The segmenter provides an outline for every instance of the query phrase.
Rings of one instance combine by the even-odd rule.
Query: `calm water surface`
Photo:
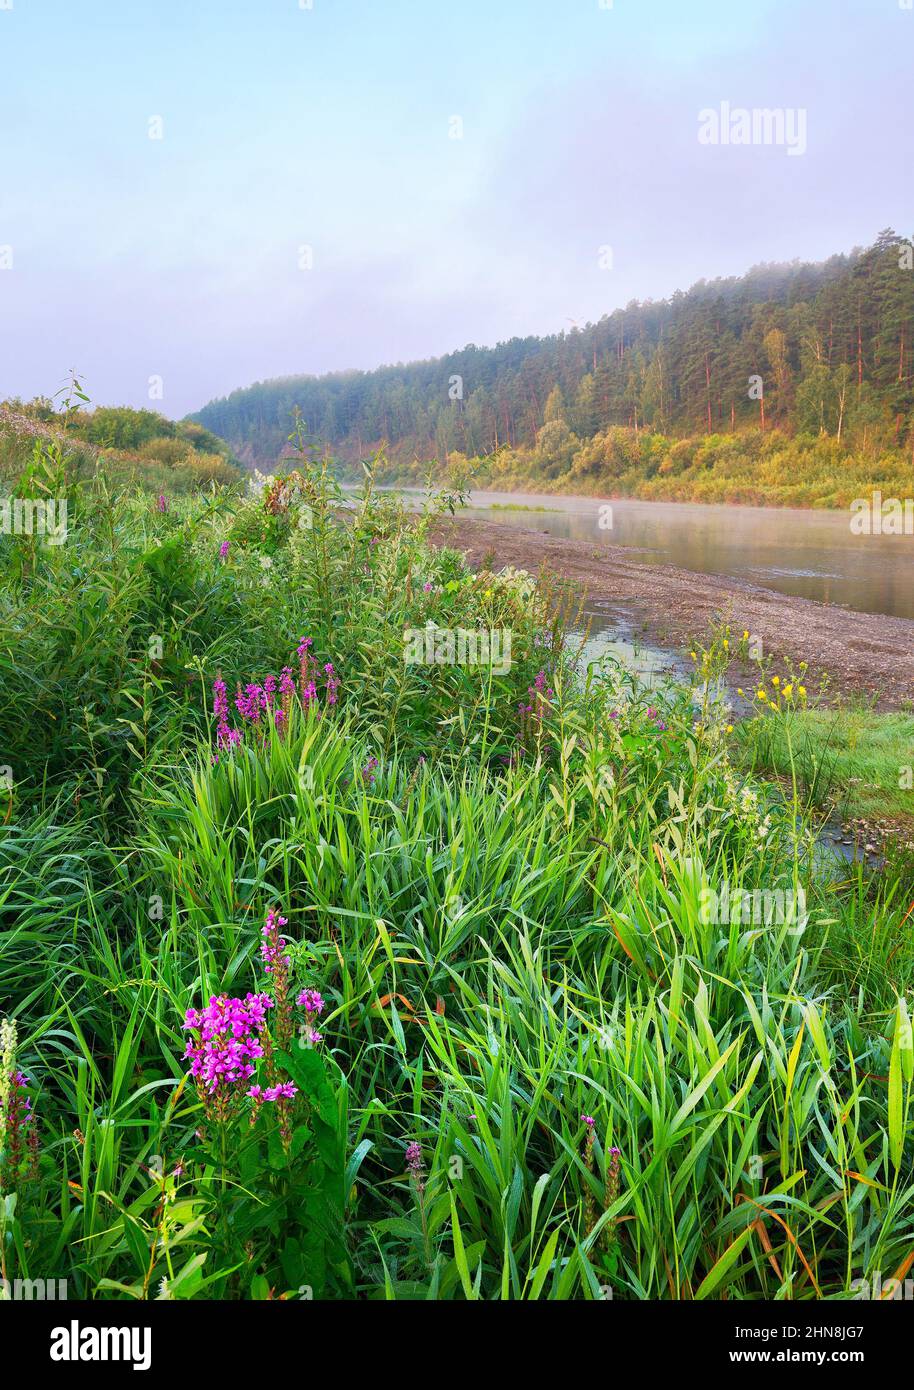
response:
[[[503,524],[535,529],[575,540],[627,547],[641,562],[672,565],[704,573],[733,576],[788,594],[841,605],[857,610],[914,619],[914,536],[855,536],[850,532],[850,512],[821,512],[787,509],[619,500],[611,501],[612,528],[600,527],[600,507],[608,505],[597,499],[519,493],[473,492],[472,514]],[[549,510],[518,510],[523,507]]]

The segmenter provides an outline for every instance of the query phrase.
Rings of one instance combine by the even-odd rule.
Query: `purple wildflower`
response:
[[[305,1021],[301,1029],[301,1039],[310,1045],[315,1046],[322,1042],[322,1036],[313,1026],[325,1007],[325,1002],[318,989],[306,988],[297,996],[297,1004],[305,1009]]]
[[[213,682],[214,712],[217,722],[217,748],[222,749],[230,749],[241,742],[241,733],[230,726],[228,702],[225,682],[220,677]]]
[[[184,1055],[191,1063],[190,1074],[195,1080],[209,1118],[224,1124],[235,1113],[243,1097],[246,1085],[255,1074],[255,1061],[265,1054],[260,1035],[265,1027],[266,1011],[274,1005],[267,994],[255,995],[249,993],[245,999],[214,995],[203,1010],[188,1009],[183,1027],[197,1036],[188,1041]]]
[[[308,1014],[320,1015],[323,1011],[325,1006],[325,1002],[319,991],[310,988],[302,991],[297,998],[297,1004],[305,1009]]]

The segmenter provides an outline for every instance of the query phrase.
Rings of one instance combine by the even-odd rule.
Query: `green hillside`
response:
[[[737,500],[741,486],[753,494],[753,457],[788,452],[757,488],[762,496],[783,481],[793,487],[810,471],[820,477],[807,500],[841,502],[841,460],[853,458],[861,477],[908,475],[914,436],[914,253],[909,242],[887,229],[873,246],[817,264],[761,265],[739,278],[702,282],[668,300],[630,304],[581,329],[545,337],[516,338],[490,349],[469,345],[442,358],[379,369],[285,378],[255,384],[207,405],[192,418],[225,439],[247,464],[273,465],[285,447],[296,409],[312,435],[348,464],[384,447],[390,475],[418,475],[428,459],[487,458],[482,476],[631,491],[651,478],[691,471],[674,443],[690,438],[697,452],[710,438],[746,436],[735,448],[741,458],[719,500]],[[655,486],[664,495],[694,494],[697,478],[687,476],[677,487]]]

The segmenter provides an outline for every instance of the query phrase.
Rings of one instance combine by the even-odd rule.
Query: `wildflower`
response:
[[[744,695],[744,693],[743,689],[738,687],[737,689],[737,693],[740,697]]]
[[[323,1036],[313,1027],[325,1007],[325,1002],[320,992],[315,989],[307,988],[300,993],[296,1001],[299,1006],[305,1008],[305,1020],[300,1029],[300,1039],[305,1046],[318,1046],[323,1040]]]
[[[367,786],[375,783],[375,771],[379,765],[377,757],[371,756],[361,770],[361,776],[363,784]]]
[[[604,1196],[604,1211],[608,1210],[618,1198],[620,1186],[620,1148],[612,1147],[609,1152],[609,1162],[607,1166]],[[602,1233],[604,1248],[612,1244],[616,1238],[617,1218],[613,1217],[607,1222]]]
[[[228,749],[238,745],[241,740],[241,733],[230,725],[228,715],[228,703],[225,683],[220,677],[213,682],[214,712],[217,722],[217,748],[222,749]]]
[[[295,687],[291,668],[287,666],[281,670],[279,682],[279,694],[281,709],[287,721],[291,710],[292,699]]]
[[[430,581],[426,581],[423,588],[426,593],[431,591],[433,587],[432,583]]]
[[[282,1099],[292,1099],[298,1092],[297,1088],[291,1081],[264,1088],[256,1084],[250,1088],[246,1094],[257,1105],[264,1103],[274,1103]]]
[[[425,1185],[424,1178],[424,1166],[421,1148],[417,1142],[413,1141],[407,1147],[405,1156],[406,1166],[411,1178],[415,1181],[417,1190],[420,1195],[424,1192]]]
[[[247,684],[243,695],[239,686],[235,701],[236,707],[244,720],[259,726],[261,713],[267,710],[268,706],[267,698],[264,688],[257,684]]]
[[[25,1093],[30,1081],[16,1066],[18,1033],[15,1019],[4,1019],[0,1026],[0,1189],[16,1187],[21,1180],[37,1175],[38,1157],[38,1129],[30,1098]]]
[[[318,670],[317,664],[310,652],[314,641],[309,637],[303,637],[297,649],[300,676],[299,685],[299,691],[302,704],[306,711],[317,698],[316,674]]]
[[[792,683],[787,683],[784,687],[782,692],[786,700],[791,700],[793,693],[793,687]]]
[[[588,1175],[592,1175],[594,1170],[594,1160],[593,1149],[595,1137],[595,1122],[594,1117],[582,1113],[581,1119],[585,1126],[583,1158]],[[585,1181],[584,1209],[585,1227],[586,1234],[590,1234],[596,1223],[596,1211],[594,1199],[590,1184]]]
[[[255,1074],[255,1062],[265,1054],[261,1036],[265,1027],[267,1010],[273,1006],[273,1000],[266,994],[254,995],[249,993],[244,1000],[226,995],[213,996],[203,1010],[188,1009],[182,1028],[195,1035],[187,1043],[184,1055],[191,1063],[190,1072],[195,1081],[208,1118],[223,1125],[236,1114],[245,1095],[245,1087]]]
[[[289,924],[272,906],[268,911],[262,931],[261,954],[265,973],[271,976],[276,1010],[276,1040],[280,1048],[287,1049],[290,1044],[293,1030],[291,1000],[289,996],[289,961],[286,951],[287,940],[281,935],[281,928]]]
[[[157,499],[156,508],[158,512],[163,513],[167,512],[168,508],[166,499],[164,494],[160,494]]]
[[[779,686],[780,682],[780,678],[776,675],[772,677],[772,684],[775,686]]]
[[[748,630],[744,630],[742,637],[744,641],[749,640],[750,635]]]
[[[223,540],[219,547],[219,556],[222,561],[225,561],[228,557],[230,546],[230,542],[227,540]]]
[[[799,684],[798,689],[798,693],[802,698],[806,698],[807,692],[805,686]]]
[[[767,702],[768,697],[766,692],[763,688],[759,688],[757,692],[757,699],[763,702]]]
[[[327,704],[332,706],[337,703],[337,694],[340,682],[335,673],[335,669],[333,663],[327,662],[323,668],[324,672],[327,677],[326,688]]]
[[[726,726],[726,733],[732,733],[734,727],[731,723]]]

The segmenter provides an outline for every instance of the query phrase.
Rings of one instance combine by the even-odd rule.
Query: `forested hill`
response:
[[[546,337],[515,338],[491,348],[469,346],[437,359],[362,371],[282,378],[256,384],[207,405],[193,418],[226,440],[248,464],[272,465],[284,450],[295,408],[300,410],[309,434],[349,461],[367,455],[382,442],[404,465],[457,452],[469,456],[539,448],[547,460],[563,455],[543,433],[568,434],[578,443],[617,425],[676,437],[737,431],[752,424],[793,434],[833,435],[847,446],[899,446],[914,436],[914,260],[910,243],[888,230],[870,247],[817,264],[760,265],[741,277],[701,283],[664,301],[633,303],[579,329]]]

